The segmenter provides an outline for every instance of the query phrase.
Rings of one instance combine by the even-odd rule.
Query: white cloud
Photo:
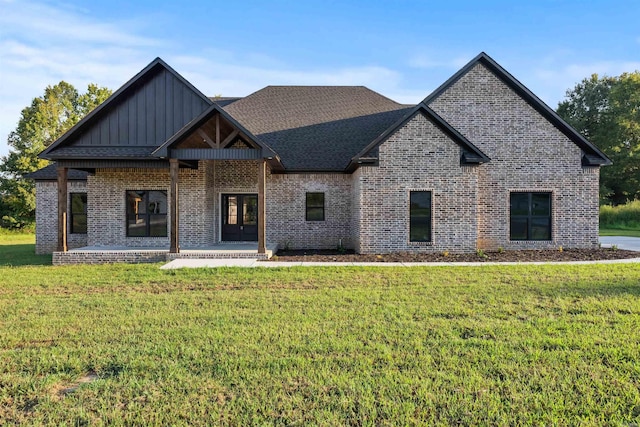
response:
[[[590,63],[576,63],[564,65],[560,65],[553,63],[545,63],[543,67],[535,67],[527,77],[531,82],[530,89],[545,101],[553,108],[564,98],[564,94],[584,79],[589,77],[593,74],[613,76],[619,75],[625,72],[632,72],[640,69],[640,62],[624,61],[598,61]]]
[[[81,91],[91,82],[116,90],[159,54],[174,68],[207,95],[244,96],[270,84],[293,85],[364,85],[392,97],[397,93],[399,102],[416,102],[426,94],[416,95],[401,92],[401,73],[384,67],[372,66],[297,70],[280,60],[257,52],[244,52],[237,54],[230,50],[207,48],[199,50],[197,55],[179,49],[177,42],[143,36],[137,32],[145,30],[146,19],[115,22],[104,22],[87,15],[86,11],[61,7],[55,8],[42,3],[26,1],[16,2],[0,0],[0,56],[2,64],[0,68],[0,155],[7,154],[6,137],[16,126],[22,109],[35,97],[42,95],[45,87],[66,80]]]
[[[123,83],[145,65],[151,58],[144,50],[159,46],[161,41],[137,35],[128,28],[133,26],[131,22],[101,22],[85,15],[81,11],[54,7],[41,3],[26,1],[15,2],[4,0],[0,4],[0,56],[2,65],[0,71],[0,155],[7,154],[6,137],[16,126],[20,116],[21,109],[28,105],[34,97],[42,95],[45,87],[66,80],[82,91],[91,82],[114,88]]]

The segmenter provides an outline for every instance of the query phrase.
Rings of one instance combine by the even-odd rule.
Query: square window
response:
[[[127,203],[127,236],[132,237],[167,237],[168,233],[167,204],[167,191],[127,191],[126,195]]]
[[[530,192],[515,192],[510,194],[510,240],[551,240],[551,193],[545,192],[538,193]]]

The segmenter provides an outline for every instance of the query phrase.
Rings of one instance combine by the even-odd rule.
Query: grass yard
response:
[[[640,237],[640,200],[634,200],[623,205],[613,206],[604,205],[600,207],[600,221],[601,235],[619,235],[625,236]]]
[[[640,417],[640,267],[633,265],[398,268],[389,267],[347,268],[233,269],[162,271],[155,265],[72,266],[66,267],[36,266],[0,267],[0,423],[67,425],[426,425],[636,425]],[[3,258],[12,245],[0,246]]]
[[[45,265],[51,265],[51,255],[35,255],[35,236],[32,234],[19,233],[15,232],[0,231],[0,266]]]
[[[600,236],[621,236],[636,237],[640,237],[640,229],[624,229],[604,228],[600,228],[599,232]]]

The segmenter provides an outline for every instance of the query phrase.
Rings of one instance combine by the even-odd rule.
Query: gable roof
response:
[[[461,134],[423,102],[412,108],[399,120],[386,130],[351,159],[348,168],[351,171],[355,169],[358,164],[371,161],[371,159],[377,157],[377,153],[371,153],[374,151],[400,128],[418,114],[422,114],[439,128],[462,148],[463,152],[461,158],[461,164],[479,164],[489,162],[490,158]]]
[[[215,114],[219,114],[255,146],[259,147],[275,169],[293,172],[350,172],[363,160],[369,161],[376,156],[377,147],[401,126],[417,114],[423,114],[463,149],[461,164],[476,164],[490,161],[486,155],[429,107],[430,103],[480,62],[582,149],[584,165],[604,165],[612,163],[600,150],[579,134],[544,103],[486,54],[481,53],[450,78],[418,105],[402,105],[363,86],[268,86],[244,98],[228,97],[208,98],[159,58],[153,61],[42,153],[41,157],[54,160],[115,160],[119,161],[154,160],[167,156],[167,148],[185,139]]]
[[[40,157],[50,159],[84,157],[110,158],[131,157],[133,153],[144,156],[143,151],[149,154],[158,143],[157,138],[163,141],[178,130],[196,114],[214,103],[162,60],[157,58],[137,74],[40,154]],[[139,147],[148,147],[152,149],[143,150]],[[104,149],[113,149],[113,156],[109,151]],[[124,108],[128,111],[118,111]],[[176,107],[179,114],[175,114]]]
[[[152,155],[159,157],[166,157],[168,153],[168,149],[173,145],[178,143],[187,137],[209,119],[216,113],[220,114],[232,125],[245,135],[249,140],[262,149],[264,158],[269,158],[279,162],[278,155],[266,144],[256,137],[234,118],[221,107],[217,103],[213,103],[211,106],[187,124],[179,131],[160,146],[153,150]]]
[[[362,86],[267,86],[259,91],[225,106],[225,110],[252,133],[278,153],[285,168],[290,171],[344,171],[352,157],[406,113],[410,107],[396,102]]]
[[[428,105],[442,94],[479,63],[483,65],[515,92],[533,108],[551,123],[574,143],[583,150],[584,154],[583,159],[583,164],[587,166],[602,166],[612,164],[611,160],[600,150],[574,129],[565,121],[552,109],[489,56],[484,52],[482,52],[473,59],[429,95],[423,101],[424,104]]]

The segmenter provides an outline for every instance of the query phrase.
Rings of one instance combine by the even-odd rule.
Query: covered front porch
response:
[[[54,264],[124,262],[156,262],[181,258],[269,258],[276,248],[266,242],[266,182],[268,170],[279,169],[279,162],[274,153],[263,145],[215,105],[151,153],[156,160],[128,160],[115,163],[91,160],[58,160],[58,249],[53,256]],[[70,250],[67,243],[68,234],[67,175],[69,168],[80,168],[91,172],[87,186],[87,214],[88,246]]]
[[[89,246],[63,251],[57,251],[53,253],[52,260],[53,265],[87,264],[124,263],[147,263],[166,262],[176,259],[184,258],[199,259],[228,259],[232,258],[251,259],[269,259],[276,253],[278,248],[276,244],[267,243],[264,252],[260,251],[258,242],[244,242],[240,243],[221,243],[205,247],[189,248],[184,248],[178,252],[172,252],[168,249],[148,247],[141,247],[135,248],[123,246]]]

